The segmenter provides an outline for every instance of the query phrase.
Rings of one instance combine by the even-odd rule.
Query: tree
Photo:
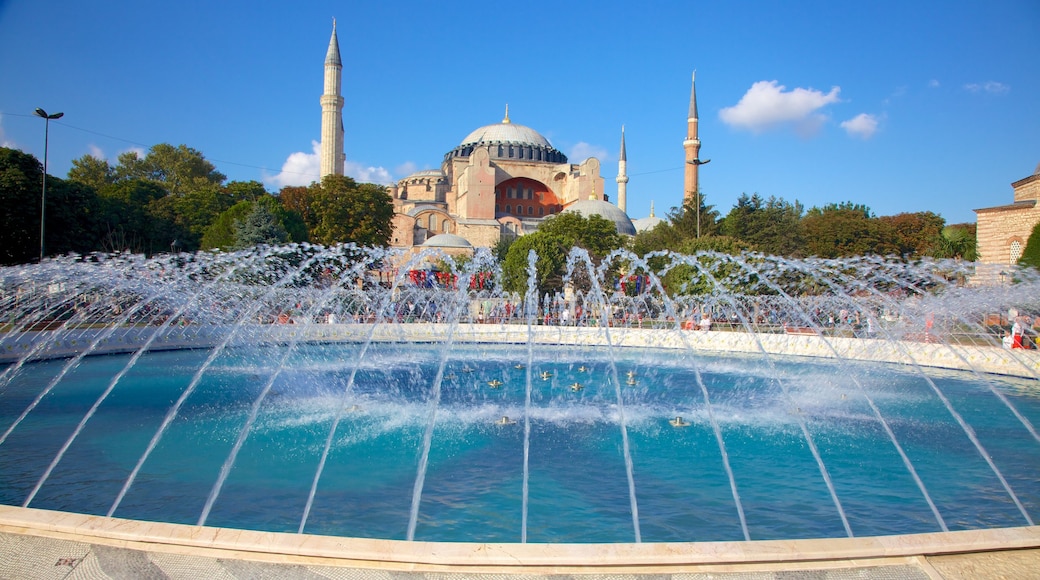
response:
[[[673,207],[669,213],[668,218],[681,239],[691,238],[711,236],[718,232],[720,214],[713,205],[705,205],[706,196],[702,194],[697,196],[697,200],[686,200],[683,206],[679,208]],[[698,200],[700,205],[699,213],[697,205]],[[698,231],[698,217],[700,226]]]
[[[241,220],[234,223],[235,237],[235,246],[239,248],[245,248],[263,244],[272,245],[284,243],[287,239],[288,235],[285,229],[274,215],[262,203],[254,203],[251,211]]]
[[[254,201],[241,201],[221,213],[205,231],[201,241],[201,248],[206,249],[220,248],[227,249],[235,249],[249,247],[260,243],[273,244],[287,241],[298,242],[307,242],[307,230],[298,214],[287,210],[280,204],[278,199],[269,194],[265,194]],[[270,216],[278,230],[284,233],[266,237],[260,242],[250,242],[250,236],[239,235],[238,229],[249,217],[251,213],[258,212],[257,208],[262,208],[262,212]]]
[[[562,289],[567,256],[572,247],[581,247],[587,251],[594,265],[598,265],[602,259],[611,252],[625,246],[624,238],[618,233],[614,223],[597,215],[586,218],[579,213],[565,212],[545,220],[536,232],[517,238],[510,246],[502,263],[503,285],[507,291],[523,293],[527,288],[528,251],[534,249],[539,257],[536,264],[537,286],[541,293]],[[585,276],[579,273],[582,278],[575,281],[579,286],[588,286]]]
[[[721,231],[723,235],[742,241],[758,251],[766,254],[784,256],[802,255],[804,244],[801,220],[804,207],[798,202],[791,203],[772,196],[766,201],[756,193],[749,197],[746,193],[741,195],[734,207],[721,222]]]
[[[522,294],[527,291],[528,281],[528,254],[533,249],[538,257],[535,266],[536,285],[537,291],[541,294],[562,288],[562,273],[566,260],[567,253],[565,240],[554,234],[539,231],[517,238],[510,246],[505,259],[501,264],[503,288],[507,291]]]
[[[163,184],[165,189],[172,195],[186,194],[210,189],[223,183],[225,176],[216,170],[215,166],[204,158],[201,152],[182,144],[176,147],[164,143],[153,146],[143,160],[144,167],[148,178]]]
[[[284,208],[289,211],[297,212],[302,218],[308,229],[313,229],[317,224],[314,214],[311,207],[312,200],[312,189],[307,187],[297,186],[285,186],[280,191],[278,195],[279,200]]]
[[[0,262],[7,265],[32,262],[39,256],[39,241],[40,207],[43,171],[41,163],[32,155],[10,148],[0,148],[0,206],[3,210],[0,214]]]
[[[206,230],[199,245],[203,249],[234,249],[238,248],[235,229],[236,223],[242,220],[253,211],[255,204],[249,201],[241,201],[220,214]]]
[[[114,169],[107,161],[88,154],[72,161],[72,166],[67,175],[67,180],[77,182],[92,187],[98,192],[116,181],[116,174]]]
[[[200,247],[201,240],[206,230],[217,218],[220,214],[234,204],[233,199],[213,186],[198,189],[178,195],[166,195],[159,199],[152,201],[149,205],[149,212],[155,217],[175,225],[179,233],[178,242],[183,250],[194,251]]]
[[[943,228],[938,241],[931,253],[932,257],[944,259],[954,258],[972,261],[977,260],[977,238],[976,231],[977,227],[975,223],[952,224]]]
[[[310,185],[312,199],[311,207],[314,217],[315,225],[311,231],[311,240],[326,245],[353,242],[359,245],[375,247],[388,245],[392,232],[393,203],[384,186],[373,184],[359,184],[349,177],[329,174],[321,182]]]
[[[1040,269],[1040,221],[1033,228],[1019,261],[1019,265]]]
[[[594,260],[600,260],[613,250],[624,247],[624,239],[617,231],[616,224],[598,215],[592,215],[587,218],[576,212],[565,212],[553,216],[545,220],[537,231],[559,236],[567,247],[577,246],[586,249]]]
[[[886,224],[895,232],[898,249],[898,254],[904,256],[917,256],[932,255],[940,243],[945,222],[942,217],[932,212],[916,212],[914,213],[901,213],[894,216],[884,216],[877,218],[881,223]]]
[[[95,250],[97,246],[100,204],[96,191],[91,187],[77,182],[48,178],[45,233],[46,237],[46,252],[50,255],[57,255],[69,253],[85,253]]]
[[[848,257],[871,254],[888,255],[898,252],[898,244],[896,235],[892,227],[872,217],[870,210],[865,206],[848,202],[840,204],[830,204],[822,208],[811,208],[802,220],[807,255],[811,255],[826,258]]]
[[[98,235],[97,249],[108,251],[128,251],[150,254],[167,250],[173,241],[184,236],[174,223],[152,213],[152,203],[166,196],[166,192],[156,183],[142,179],[128,179],[107,185],[98,191],[99,207],[97,219]]]
[[[228,196],[237,203],[241,201],[255,201],[265,196],[270,196],[263,184],[254,180],[249,181],[232,181],[223,186],[221,190],[223,194]]]

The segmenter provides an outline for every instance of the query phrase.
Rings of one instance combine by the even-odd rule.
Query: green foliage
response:
[[[829,204],[823,208],[811,208],[801,222],[805,239],[806,255],[828,258],[848,257],[872,254],[883,255],[896,254],[899,249],[896,233],[890,225],[871,217],[869,208],[858,204],[844,203],[840,204]]]
[[[575,212],[566,212],[550,217],[542,223],[537,232],[560,237],[568,248],[575,246],[586,249],[594,259],[601,259],[614,250],[625,246],[624,238],[618,233],[614,223],[597,215],[593,215],[587,218]]]
[[[749,245],[757,251],[772,255],[797,256],[802,253],[804,246],[804,237],[802,229],[802,206],[799,202],[790,203],[772,196],[767,201],[756,193],[750,197],[743,193],[734,207],[721,223],[721,232],[728,237],[738,239]]]
[[[262,183],[254,180],[249,181],[232,181],[223,186],[222,193],[228,196],[237,203],[241,201],[255,201],[265,196],[269,195]]]
[[[1040,221],[1033,228],[1018,263],[1020,265],[1040,269]]]
[[[217,218],[206,230],[201,241],[201,249],[238,249],[235,227],[236,223],[240,221],[252,212],[255,205],[252,201],[240,201],[220,214]]]
[[[566,260],[566,241],[558,235],[537,231],[519,238],[510,246],[502,266],[502,285],[506,291],[522,294],[527,291],[528,281],[528,252],[534,250],[538,257],[535,265],[536,287],[540,295],[555,290],[563,289],[562,276]]]
[[[932,212],[916,212],[914,213],[901,213],[894,216],[884,216],[877,218],[882,224],[887,224],[895,234],[895,242],[898,247],[897,254],[903,256],[920,256],[933,255],[941,243],[942,233],[946,221],[940,216]]]
[[[975,262],[977,258],[977,251],[976,224],[972,223],[948,225],[942,229],[940,236],[930,254],[933,257],[943,259],[956,258]]]
[[[612,222],[596,215],[586,218],[577,213],[565,212],[547,219],[536,232],[518,238],[510,245],[502,264],[503,286],[507,291],[521,293],[527,290],[528,252],[533,248],[539,257],[536,265],[537,287],[540,293],[562,289],[567,255],[571,247],[580,247],[587,250],[594,264],[598,264],[609,253],[624,246],[625,241]]]
[[[67,177],[68,181],[74,181],[93,188],[99,192],[116,181],[116,174],[114,168],[110,166],[107,160],[97,158],[91,155],[86,155],[72,161],[72,167],[69,171]]]
[[[200,152],[183,144],[176,147],[163,143],[152,147],[143,160],[131,162],[125,171],[132,177],[138,177],[158,182],[172,195],[179,195],[193,193],[203,190],[212,190],[222,184],[225,178]],[[119,159],[122,166],[124,159],[122,154]],[[116,174],[121,173],[117,167]]]
[[[697,200],[689,200],[680,208],[673,207],[667,216],[674,229],[679,239],[697,238],[698,234],[698,215]],[[720,214],[713,205],[705,204],[706,197],[703,193],[698,196],[700,207],[699,217],[700,229],[699,236],[704,237],[715,235],[719,230],[719,220]]]
[[[330,175],[310,187],[312,200],[310,206],[315,224],[311,231],[311,238],[318,243],[329,245],[352,242],[362,246],[384,246],[388,244],[392,231],[393,203],[383,186],[372,184],[358,184],[351,177]]]
[[[40,207],[43,171],[41,163],[33,156],[17,150],[8,148],[0,148],[0,206],[3,210],[0,214],[0,263],[7,265],[34,261],[39,255],[39,237]]]
[[[150,213],[162,220],[174,224],[179,232],[181,248],[187,251],[194,251],[200,247],[202,237],[207,229],[217,218],[224,211],[234,205],[231,197],[222,193],[218,188],[212,186],[195,190],[179,195],[167,195],[150,203],[149,208]]]
[[[99,210],[96,221],[98,236],[94,249],[106,251],[127,251],[149,254],[168,250],[172,242],[182,235],[174,223],[152,213],[151,204],[165,196],[166,192],[154,182],[138,179],[129,179],[107,185],[98,191]]]
[[[47,199],[45,231],[47,255],[57,255],[69,253],[84,253],[94,250],[97,236],[97,219],[100,209],[100,202],[94,189],[86,185],[51,177],[47,183]]]
[[[235,246],[241,248],[245,248],[260,245],[274,245],[283,243],[288,239],[288,234],[277,218],[270,212],[264,204],[254,203],[251,211],[242,219],[234,223],[235,237]]]

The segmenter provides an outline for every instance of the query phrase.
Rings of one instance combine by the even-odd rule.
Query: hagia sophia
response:
[[[443,157],[440,169],[422,170],[405,177],[387,188],[395,208],[391,246],[401,248],[439,248],[450,253],[471,253],[475,247],[493,247],[503,238],[533,233],[545,219],[562,212],[578,212],[585,216],[598,215],[614,223],[621,234],[628,235],[651,229],[664,220],[654,215],[652,204],[650,217],[631,220],[626,211],[628,178],[624,132],[621,128],[616,205],[607,200],[599,159],[592,157],[575,164],[534,129],[511,121],[507,104],[502,121],[474,129]],[[1014,192],[1012,204],[977,209],[977,250],[982,270],[996,270],[1017,263],[1034,225],[1040,221],[1040,164],[1031,176],[1012,182]],[[322,110],[320,176],[343,174],[345,161],[341,85],[342,66],[335,23],[324,63],[324,93],[320,99]],[[684,201],[691,201],[698,192],[698,169],[705,162],[699,159],[698,115],[695,77],[691,83],[685,150]]]
[[[619,233],[632,236],[639,230],[650,229],[664,220],[655,216],[632,220],[626,213],[627,174],[624,132],[622,127],[617,183],[617,205],[610,202],[605,194],[600,162],[594,156],[574,164],[542,135],[532,128],[511,121],[507,104],[502,122],[476,128],[444,155],[440,169],[418,171],[399,180],[388,188],[395,209],[391,246],[401,248],[440,248],[451,253],[467,253],[478,247],[493,247],[504,237],[515,237],[535,231],[544,220],[562,212],[576,212],[586,216],[597,215],[614,223]],[[321,175],[343,175],[345,157],[341,86],[342,63],[334,24],[325,62],[324,92],[322,96]],[[694,84],[691,95],[687,137],[684,143],[687,158],[685,191],[690,195],[697,191],[699,141],[697,137],[696,93]]]

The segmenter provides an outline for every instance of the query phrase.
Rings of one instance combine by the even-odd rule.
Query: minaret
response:
[[[629,180],[627,173],[627,166],[624,125],[622,126],[621,145],[618,166],[618,175],[616,179],[618,185],[617,204],[622,211],[627,213],[627,184]]]
[[[683,143],[685,154],[684,205],[693,202],[698,193],[698,172],[700,163],[699,152],[701,143],[698,137],[698,119],[695,82],[695,70],[693,76],[689,109],[687,137]]]
[[[322,110],[320,172],[322,178],[328,175],[343,175],[345,157],[344,150],[344,131],[342,121],[342,112],[344,100],[341,94],[341,84],[342,64],[340,56],[335,20],[333,20],[333,29],[324,65],[324,92],[320,99]]]

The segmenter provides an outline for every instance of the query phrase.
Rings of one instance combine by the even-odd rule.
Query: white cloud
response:
[[[296,152],[289,155],[278,174],[271,176],[264,176],[264,182],[275,186],[279,188],[287,186],[305,186],[320,179],[320,142],[312,140],[312,153]],[[392,175],[382,167],[366,166],[349,160],[345,162],[344,173],[360,182],[388,184],[393,181]]]
[[[579,163],[583,162],[590,157],[595,157],[603,163],[608,157],[608,153],[605,148],[584,142],[577,142],[571,149],[567,155],[572,163]]]
[[[279,188],[287,186],[305,186],[319,179],[320,173],[320,143],[312,140],[312,153],[298,152],[291,153],[283,164],[279,173],[273,176],[264,176],[264,182],[275,185]]]
[[[394,169],[395,174],[403,177],[408,176],[418,171],[418,166],[414,162],[408,161],[398,166]]]
[[[735,106],[724,108],[719,113],[721,120],[731,126],[748,129],[757,133],[783,125],[793,125],[799,134],[810,135],[816,131],[827,118],[820,111],[823,107],[839,101],[840,87],[834,87],[826,94],[814,89],[796,88],[790,91],[776,81],[759,81],[755,82]]]
[[[141,147],[130,147],[120,152],[119,154],[128,153],[132,152],[137,154],[138,158],[143,159],[147,155],[147,151]]]
[[[17,148],[17,146],[14,141],[8,140],[5,135],[2,124],[4,115],[0,114],[0,147]]]
[[[840,125],[850,136],[868,139],[874,135],[877,131],[879,122],[877,117],[870,114],[862,113],[853,118],[842,122]]]
[[[103,150],[98,146],[94,144],[88,144],[88,155],[97,159],[102,160],[106,160]]]
[[[373,183],[386,185],[391,184],[394,180],[389,171],[382,167],[365,166],[348,160],[345,163],[344,172],[347,176],[351,177],[360,182],[367,183]]]
[[[928,83],[928,87],[931,88],[938,88],[940,87],[940,83],[941,82],[936,79],[931,79]]]
[[[971,83],[964,85],[964,88],[970,92],[976,93],[983,92],[996,95],[1004,94],[1010,91],[1010,87],[1008,85],[994,81],[988,81],[984,83]]]

